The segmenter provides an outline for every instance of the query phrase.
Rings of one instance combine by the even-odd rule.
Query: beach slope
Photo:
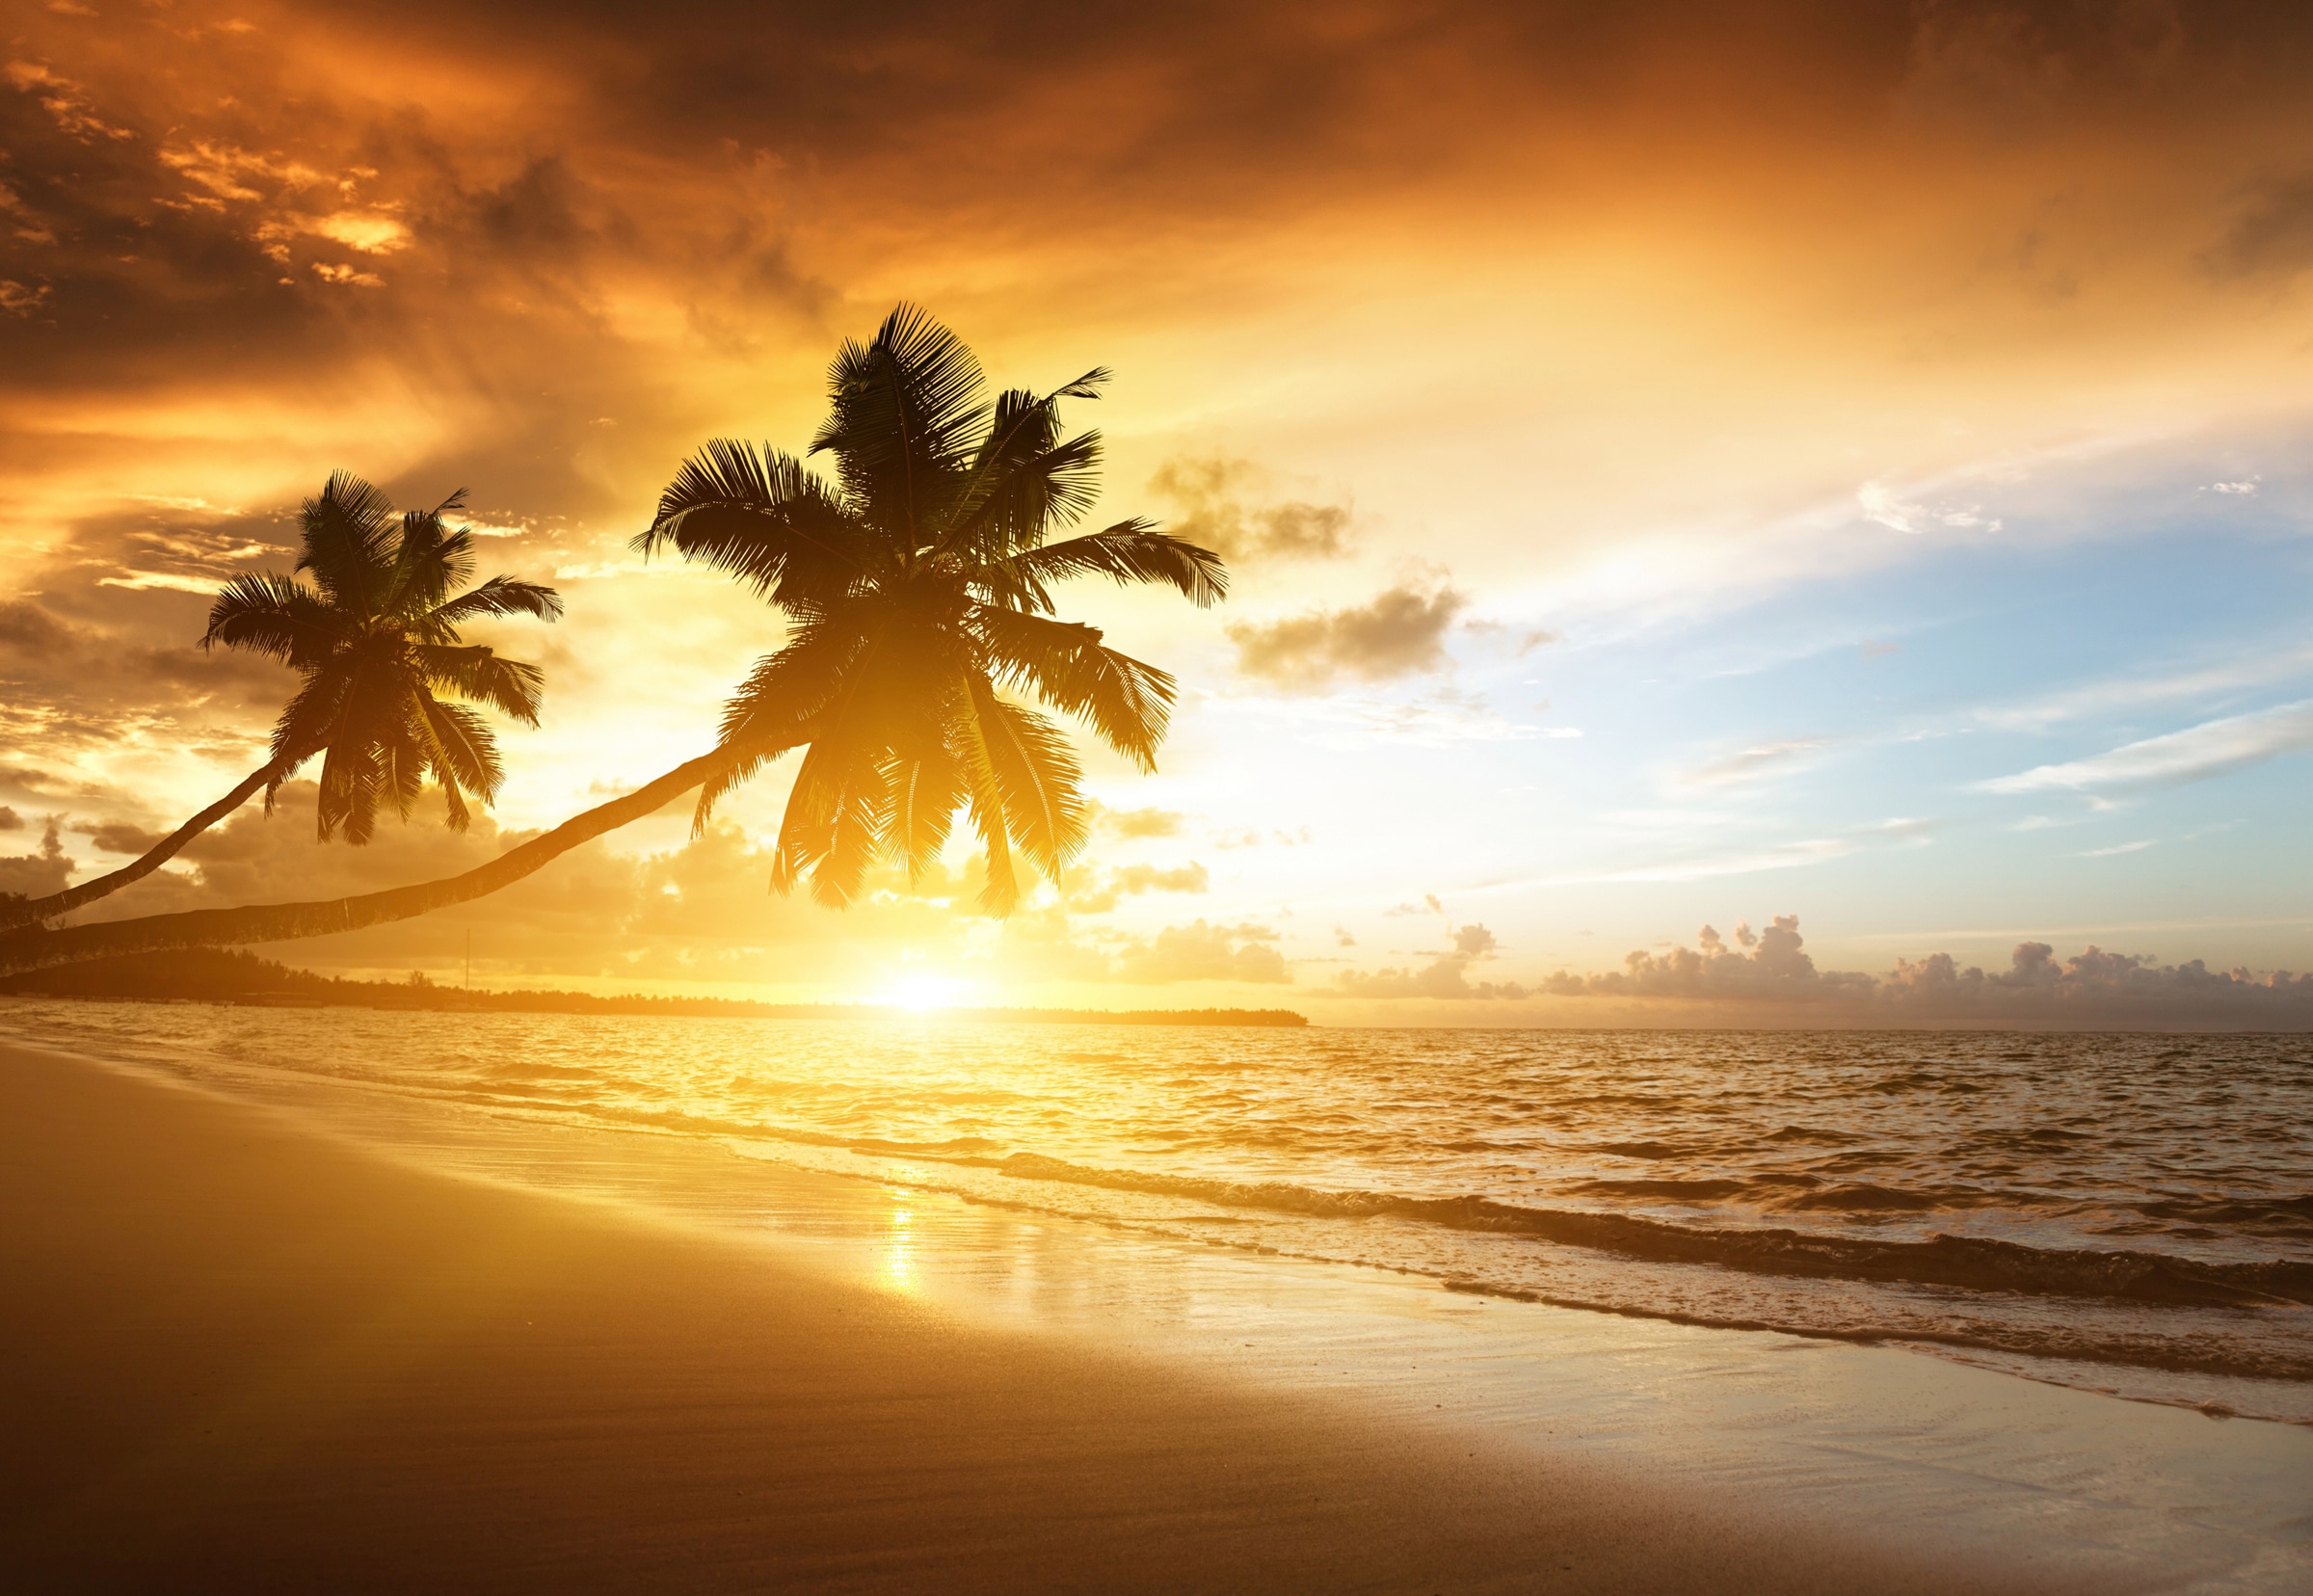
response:
[[[412,1170],[305,1130],[287,1117],[57,1054],[0,1048],[0,1265],[10,1286],[0,1324],[0,1588],[28,1591],[1379,1590],[1848,1593],[2026,1588],[1955,1564],[1927,1567],[1752,1503],[1682,1496],[1588,1462],[1361,1420],[1350,1406],[1266,1393],[1065,1341],[962,1325],[899,1296],[824,1278],[778,1251],[593,1207]]]

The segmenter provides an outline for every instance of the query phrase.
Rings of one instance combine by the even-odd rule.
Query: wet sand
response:
[[[1181,1365],[958,1322],[922,1304],[816,1273],[769,1249],[565,1200],[400,1167],[266,1111],[55,1054],[0,1047],[0,1266],[9,1284],[0,1328],[0,1589],[146,1591],[1304,1590],[1943,1593],[2075,1587],[1952,1552],[1932,1560],[1781,1511],[1771,1491],[1695,1493],[1579,1455],[1499,1447],[1449,1427],[1377,1423],[1343,1404],[1259,1389]]]

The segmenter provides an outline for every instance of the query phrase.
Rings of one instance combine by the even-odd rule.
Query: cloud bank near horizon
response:
[[[1531,983],[1469,980],[1471,967],[1499,953],[1497,938],[1480,923],[1451,928],[1449,947],[1423,967],[1340,973],[1334,982],[1340,996],[1369,999],[1472,999],[1491,1003],[1552,999],[1615,999],[1661,1010],[1768,1007],[1806,1011],[1821,1024],[1912,1025],[1938,1023],[2065,1028],[2095,1026],[2170,1028],[2201,1023],[2225,1028],[2313,1028],[2313,973],[2209,969],[2201,959],[2165,966],[2149,955],[2114,953],[2093,945],[2060,961],[2052,944],[2034,940],[2014,946],[2008,970],[1988,972],[1940,952],[1898,962],[1883,974],[1820,970],[1804,946],[1797,915],[1775,916],[1761,932],[1739,921],[1731,939],[1706,924],[1693,946],[1628,953],[1622,969],[1585,974],[1560,970]]]
[[[1083,888],[998,928],[970,912],[976,878],[937,867],[913,887],[888,869],[856,908],[839,914],[767,892],[768,857],[735,827],[721,823],[672,851],[634,857],[594,842],[507,891],[448,914],[263,950],[291,964],[369,972],[453,967],[472,934],[482,979],[532,986],[579,975],[592,985],[890,986],[913,966],[892,953],[901,944],[987,984],[1056,982],[1086,990],[1191,985],[1267,990],[1265,1001],[1402,1003],[1413,999],[1487,1024],[1579,1023],[1587,1006],[1608,1002],[1615,1024],[1676,1023],[1680,1013],[1770,1012],[1791,1023],[1837,1025],[2313,1029],[2313,973],[2210,969],[2199,959],[2171,964],[2091,945],[2064,959],[2045,941],[2017,944],[2006,971],[1962,965],[1946,952],[1901,959],[1882,974],[1819,970],[1793,914],[1724,935],[1706,924],[1691,947],[1628,953],[1620,969],[1583,973],[1561,969],[1532,981],[1483,977],[1503,948],[1486,924],[1445,922],[1443,946],[1422,963],[1337,972],[1330,981],[1304,985],[1278,931],[1265,924],[1197,919],[1141,934],[1103,925],[1097,917],[1120,895],[1205,892],[1210,875],[1201,865],[1096,872]],[[361,850],[313,840],[311,782],[284,786],[276,816],[253,806],[187,848],[183,862],[98,907],[88,918],[355,893],[470,868],[524,838],[484,814],[462,836],[421,814]],[[30,853],[0,858],[0,891],[36,894],[61,888],[74,865],[53,815]],[[98,848],[135,841],[81,827]],[[1435,894],[1406,913],[1447,917]]]

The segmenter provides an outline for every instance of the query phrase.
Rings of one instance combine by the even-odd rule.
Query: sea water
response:
[[[323,1080],[475,1115],[691,1141],[729,1158],[762,1160],[1267,1256],[1375,1266],[1468,1291],[1650,1318],[1890,1344],[2127,1397],[2313,1423],[2313,1043],[2299,1037],[1169,1027],[444,1014],[21,1000],[0,1006],[0,1033],[223,1082]]]

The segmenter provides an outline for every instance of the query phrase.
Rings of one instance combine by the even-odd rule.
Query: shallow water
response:
[[[1379,1265],[1495,1293],[1651,1317],[1883,1342],[2130,1396],[2305,1422],[2313,1413],[2313,1048],[2294,1037],[1286,1030],[447,1015],[18,1000],[0,1007],[0,1028],[25,1040],[151,1062],[193,1075],[320,1077],[487,1112],[702,1140],[742,1156],[1272,1254]]]

